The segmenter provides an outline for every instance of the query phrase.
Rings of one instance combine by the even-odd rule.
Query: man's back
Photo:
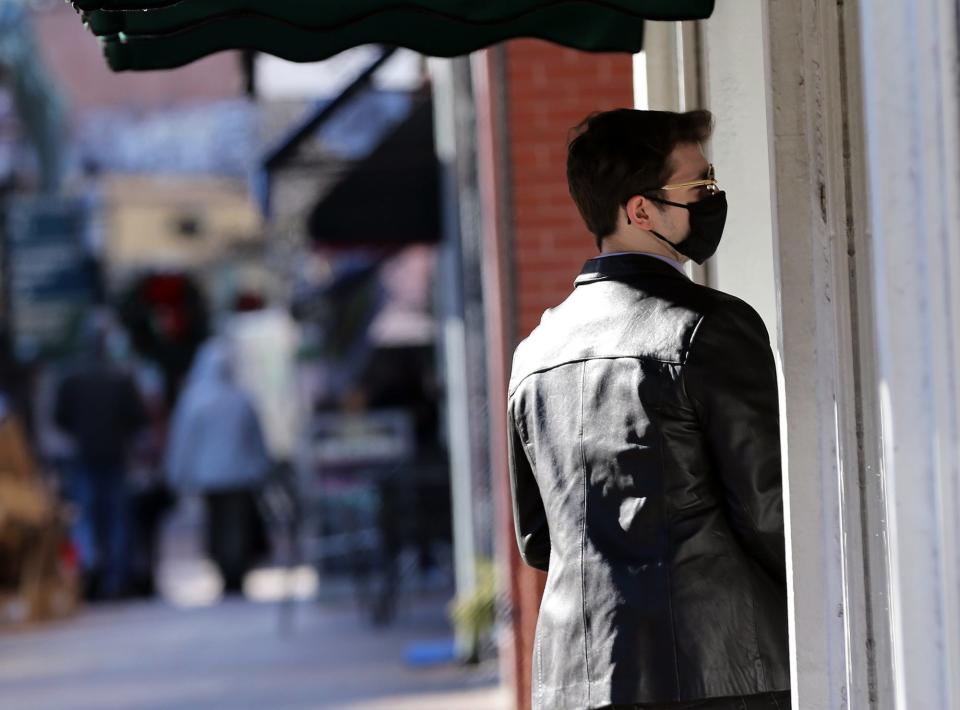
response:
[[[649,256],[628,253],[588,261],[567,301],[546,312],[540,325],[516,350],[509,390],[510,452],[515,518],[520,549],[528,564],[550,570],[538,621],[533,674],[534,702],[542,708],[592,708],[617,703],[647,703],[753,694],[789,688],[789,678],[776,373],[764,325],[752,308],[733,297],[692,283],[672,266]]]
[[[55,418],[58,425],[75,439],[80,458],[88,464],[122,468],[128,449],[135,435],[146,422],[146,414],[135,384],[130,376],[117,368],[104,364],[86,364],[65,378],[59,389],[55,406]]]

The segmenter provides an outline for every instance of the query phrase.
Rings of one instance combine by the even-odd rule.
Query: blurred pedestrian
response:
[[[166,384],[163,371],[156,364],[141,360],[137,362],[133,373],[143,398],[148,421],[134,451],[131,468],[132,510],[131,581],[132,595],[151,598],[156,592],[155,574],[160,557],[160,531],[166,515],[176,504],[176,498],[164,475],[164,460],[169,417],[166,402]]]
[[[168,442],[166,469],[171,485],[183,493],[203,495],[207,512],[206,550],[222,574],[225,593],[241,592],[243,579],[258,555],[265,551],[265,533],[256,502],[256,492],[265,480],[271,465],[259,420],[251,399],[235,382],[227,348],[220,340],[210,340],[200,351],[175,408]]]
[[[128,455],[133,441],[146,422],[146,412],[132,377],[112,362],[107,348],[107,329],[101,323],[93,325],[87,334],[78,363],[62,380],[55,395],[54,422],[74,443],[74,453],[66,468],[67,492],[79,508],[74,528],[74,535],[85,580],[87,595],[91,598],[117,598],[127,593],[130,569],[130,497],[127,476]]]

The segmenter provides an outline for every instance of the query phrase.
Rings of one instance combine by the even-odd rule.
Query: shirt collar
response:
[[[673,266],[685,276],[687,275],[682,264],[678,261],[672,258],[665,256],[648,252],[632,251],[622,251],[618,252],[609,252],[598,255],[595,259],[632,254],[640,254],[658,259]]]
[[[574,282],[575,286],[606,279],[621,280],[626,277],[641,276],[659,276],[689,280],[682,267],[673,260],[644,252],[623,252],[600,255],[586,261]]]

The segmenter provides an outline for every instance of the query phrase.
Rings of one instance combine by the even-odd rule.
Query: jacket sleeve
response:
[[[724,304],[701,320],[693,336],[683,372],[683,383],[704,433],[705,443],[725,492],[727,513],[733,529],[747,549],[776,579],[786,581],[779,419],[779,403],[776,368],[766,328],[755,310],[741,300]]]
[[[533,471],[533,467],[523,444],[514,416],[512,406],[508,406],[508,460],[513,519],[520,554],[525,563],[533,567],[546,571],[548,567],[551,547],[544,506]]]

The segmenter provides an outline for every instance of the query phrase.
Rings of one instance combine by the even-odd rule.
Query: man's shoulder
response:
[[[705,308],[691,336],[684,363],[711,366],[718,359],[747,361],[755,357],[767,357],[771,351],[770,337],[764,320],[753,306],[746,301],[734,295],[711,289],[709,308]]]
[[[685,280],[676,279],[651,281],[615,280],[601,281],[577,288],[560,303],[544,311],[538,324],[516,347],[513,354],[509,393],[513,392],[521,381],[531,374],[575,361],[626,356],[681,363],[697,324],[708,314],[726,310],[735,310],[742,301],[732,295]]]
[[[699,286],[702,290],[703,306],[701,310],[701,324],[714,325],[719,328],[725,328],[733,324],[763,333],[766,337],[767,331],[763,319],[758,312],[751,304],[739,297],[726,292],[704,286]]]
[[[731,312],[743,309],[753,309],[748,303],[739,297],[727,292],[702,284],[692,281],[687,281],[684,288],[678,288],[675,293],[665,295],[666,299],[679,304],[704,316],[719,312]]]

